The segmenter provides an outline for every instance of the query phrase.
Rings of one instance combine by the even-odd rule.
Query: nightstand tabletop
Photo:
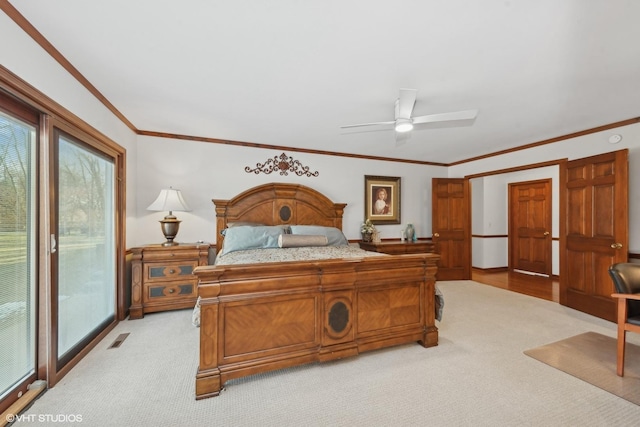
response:
[[[407,241],[394,240],[390,241],[384,241],[377,243],[360,241],[359,244],[360,248],[368,251],[391,254],[416,253],[430,253],[434,252],[434,245],[432,241],[420,240],[415,242]]]

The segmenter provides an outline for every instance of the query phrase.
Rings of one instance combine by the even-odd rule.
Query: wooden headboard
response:
[[[217,239],[217,250],[221,249],[224,237],[220,232],[226,228],[228,223],[239,222],[252,222],[267,225],[312,225],[331,226],[342,230],[342,223],[343,213],[346,203],[334,203],[327,197],[315,190],[299,184],[269,183],[249,189],[228,200],[212,199],[216,213]]]

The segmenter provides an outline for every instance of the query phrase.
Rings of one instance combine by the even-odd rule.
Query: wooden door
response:
[[[460,178],[451,179],[443,178],[432,178],[432,223],[433,241],[436,253],[440,254],[440,260],[438,265],[437,280],[467,280],[471,278],[470,206],[469,197],[469,180]]]
[[[628,150],[619,151],[567,162],[561,165],[560,172],[561,191],[560,234],[561,265],[560,280],[560,304],[615,322],[616,318],[616,305],[610,295],[614,292],[614,286],[608,274],[608,267],[614,263],[627,261],[628,245]]]
[[[530,272],[550,276],[552,264],[551,247],[552,238],[551,233],[552,222],[551,217],[552,213],[551,206],[551,179],[541,180],[509,184],[509,269]]]

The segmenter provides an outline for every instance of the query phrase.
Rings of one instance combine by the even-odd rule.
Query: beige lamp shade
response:
[[[148,206],[147,210],[156,211],[169,211],[171,216],[171,211],[190,211],[190,209],[179,190],[171,188],[167,189],[162,189],[156,200],[152,204]]]
[[[163,244],[165,246],[169,246],[176,245],[174,239],[179,229],[180,220],[179,220],[173,215],[173,211],[190,211],[190,209],[179,190],[171,188],[167,189],[162,189],[156,200],[152,204],[148,206],[147,210],[156,211],[168,211],[169,213],[164,219],[159,221],[166,240]]]

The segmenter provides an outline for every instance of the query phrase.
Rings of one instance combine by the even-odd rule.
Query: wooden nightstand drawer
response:
[[[145,261],[167,261],[183,259],[198,259],[201,252],[197,249],[182,250],[174,249],[178,247],[170,247],[169,249],[159,250],[153,250],[145,252],[144,257]]]
[[[150,285],[147,287],[147,291],[145,295],[145,301],[149,302],[160,299],[177,298],[192,298],[197,296],[197,280],[192,280],[191,282],[177,283],[176,284],[172,283],[164,285],[161,284],[157,285]]]
[[[192,272],[198,265],[198,261],[194,261],[190,262],[186,262],[166,264],[155,263],[145,264],[145,282],[153,282],[167,280],[176,280],[185,276],[192,276]]]

